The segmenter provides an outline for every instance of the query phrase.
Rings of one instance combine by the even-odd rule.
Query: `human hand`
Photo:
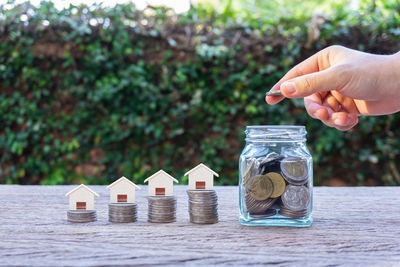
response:
[[[320,120],[328,126],[344,131],[352,128],[357,124],[359,115],[381,115],[394,113],[400,110],[400,52],[393,55],[374,55],[350,49],[340,46],[332,46],[320,51],[294,67],[276,84],[272,87],[271,91],[280,90],[284,96],[266,96],[266,102],[272,105],[281,101],[284,97],[291,98],[304,98],[305,108],[310,116]]]

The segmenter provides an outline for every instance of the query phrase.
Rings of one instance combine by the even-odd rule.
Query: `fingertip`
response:
[[[282,93],[285,97],[295,97],[293,96],[296,92],[296,90],[295,83],[290,81],[286,81],[280,85],[280,89]]]
[[[329,119],[329,115],[328,110],[327,110],[323,108],[319,109],[318,109],[315,114],[316,114],[316,117],[321,120],[324,121]]]
[[[341,131],[347,131],[353,128],[357,123],[357,121],[349,125],[345,126],[335,126],[335,128]]]
[[[340,127],[337,129],[341,128],[340,130],[342,130],[342,128],[348,128],[346,127],[351,126],[357,124],[358,120],[358,115],[356,114],[344,112],[336,112],[332,114],[331,119],[333,121],[334,125]]]
[[[358,115],[353,113],[351,113],[347,115],[347,121],[348,125],[350,125],[354,124],[354,125],[358,123]]]
[[[273,105],[279,103],[283,98],[284,97],[276,96],[267,96],[266,95],[265,100],[269,105]]]

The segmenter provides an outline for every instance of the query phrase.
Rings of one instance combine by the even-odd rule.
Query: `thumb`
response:
[[[280,85],[280,89],[284,96],[288,98],[302,98],[313,94],[319,92],[334,90],[338,90],[342,88],[345,80],[345,75],[343,75],[343,72],[339,71],[337,67],[332,67],[321,71],[297,77],[293,79],[286,81]]]

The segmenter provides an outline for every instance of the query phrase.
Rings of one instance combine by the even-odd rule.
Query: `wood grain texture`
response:
[[[338,188],[316,187],[314,191],[314,223],[310,228],[248,227],[240,225],[238,221],[238,187],[215,187],[219,198],[219,211],[220,223],[212,225],[200,225],[190,224],[188,216],[186,186],[175,186],[175,193],[178,199],[177,222],[169,224],[153,224],[147,222],[147,188],[137,191],[138,213],[138,222],[127,224],[112,224],[108,222],[107,205],[110,196],[104,186],[90,186],[101,195],[95,202],[98,218],[98,222],[83,224],[71,224],[66,221],[66,212],[68,208],[68,198],[63,196],[74,186],[28,186],[0,185],[0,265],[45,265],[49,266],[64,265],[176,265],[180,264],[193,265],[258,265],[273,264],[279,266],[400,266],[400,187],[370,187]]]

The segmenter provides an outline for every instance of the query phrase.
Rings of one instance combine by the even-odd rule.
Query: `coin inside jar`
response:
[[[284,193],[286,187],[286,183],[282,176],[279,174],[274,172],[271,172],[266,174],[266,176],[268,176],[272,182],[273,183],[273,187],[274,189],[272,195],[271,193],[271,198],[276,198],[280,196]]]
[[[253,199],[248,193],[245,198],[246,204],[247,212],[251,213],[255,213],[264,212],[272,206],[277,200],[277,198],[269,198],[265,200],[260,201]]]
[[[265,175],[266,173],[273,172],[279,172],[280,170],[280,161],[285,157],[281,155],[274,152],[270,153],[265,157],[265,158],[261,160],[260,165],[260,174]]]
[[[246,186],[247,193],[251,195],[250,196],[256,200],[264,200],[270,197],[274,190],[272,181],[271,180],[267,175],[258,175],[252,177],[249,180]]]
[[[285,190],[281,197],[281,201],[282,201],[284,207],[292,211],[301,211],[307,209],[308,206],[310,202],[310,192],[308,188],[306,186],[288,185]]]
[[[263,212],[254,213],[250,213],[250,216],[254,218],[264,218],[274,216],[276,214],[276,210],[274,209],[269,209]]]
[[[245,175],[243,177],[243,183],[246,183],[248,179],[251,175],[251,173],[255,165],[255,160],[253,160]]]
[[[305,159],[296,157],[288,157],[281,160],[280,166],[283,177],[290,183],[292,184],[299,185],[306,183],[306,182],[308,178],[308,173],[307,162]]]

